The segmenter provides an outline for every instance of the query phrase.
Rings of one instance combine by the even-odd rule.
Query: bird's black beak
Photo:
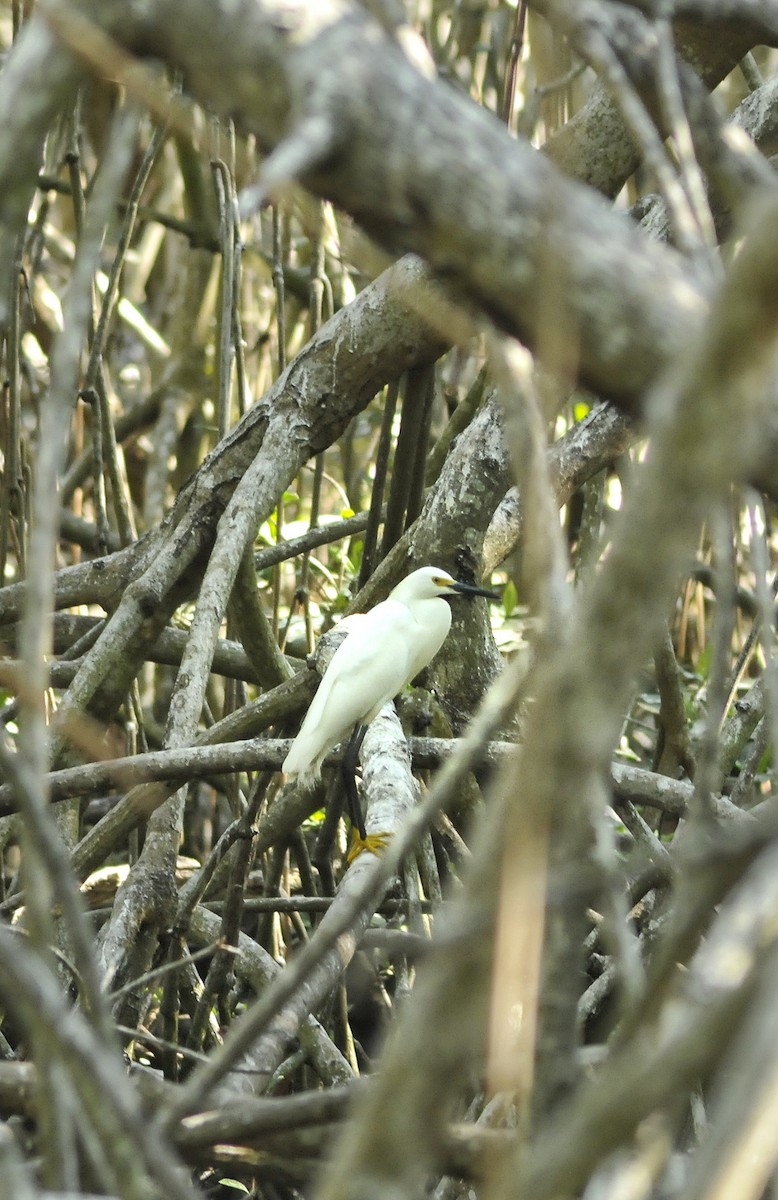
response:
[[[480,596],[490,600],[498,602],[501,601],[501,596],[495,592],[483,589],[476,586],[457,581],[451,585],[451,590],[459,594],[470,596]]]

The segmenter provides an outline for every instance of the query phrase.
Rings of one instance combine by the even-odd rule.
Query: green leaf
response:
[[[502,594],[502,601],[504,613],[506,617],[510,617],[518,602],[518,593],[515,585],[512,580],[508,580]]]
[[[248,1195],[249,1190],[241,1181],[230,1178],[222,1178],[217,1182],[222,1186],[236,1189]]]
[[[709,642],[698,656],[696,664],[697,670],[703,680],[707,680],[709,676],[712,662],[713,650],[713,642]]]

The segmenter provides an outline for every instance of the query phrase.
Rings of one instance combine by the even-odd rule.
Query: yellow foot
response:
[[[347,863],[349,867],[364,850],[378,856],[385,848],[392,834],[386,833],[368,834],[363,840],[356,831],[352,829],[351,840],[347,856]]]

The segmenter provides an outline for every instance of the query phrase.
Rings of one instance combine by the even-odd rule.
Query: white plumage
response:
[[[443,597],[447,595],[482,595],[495,599],[494,594],[453,579],[446,571],[433,567],[424,567],[413,572],[394,588],[387,599],[359,618],[335,652],[282,767],[289,776],[297,775],[303,787],[312,785],[319,776],[323,760],[330,750],[355,728],[369,724],[387,701],[392,699],[432,660],[448,634],[451,623],[451,610]]]

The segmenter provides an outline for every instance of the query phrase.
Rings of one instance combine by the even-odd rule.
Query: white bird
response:
[[[494,593],[458,581],[438,567],[423,567],[411,573],[395,587],[387,598],[358,619],[336,650],[281,768],[290,776],[297,776],[301,785],[308,788],[318,779],[324,758],[335,745],[354,731],[342,766],[353,819],[364,841],[364,825],[357,805],[352,804],[356,791],[352,776],[366,727],[388,703],[432,660],[444,641],[451,626],[451,609],[443,597],[461,595],[500,599]]]

